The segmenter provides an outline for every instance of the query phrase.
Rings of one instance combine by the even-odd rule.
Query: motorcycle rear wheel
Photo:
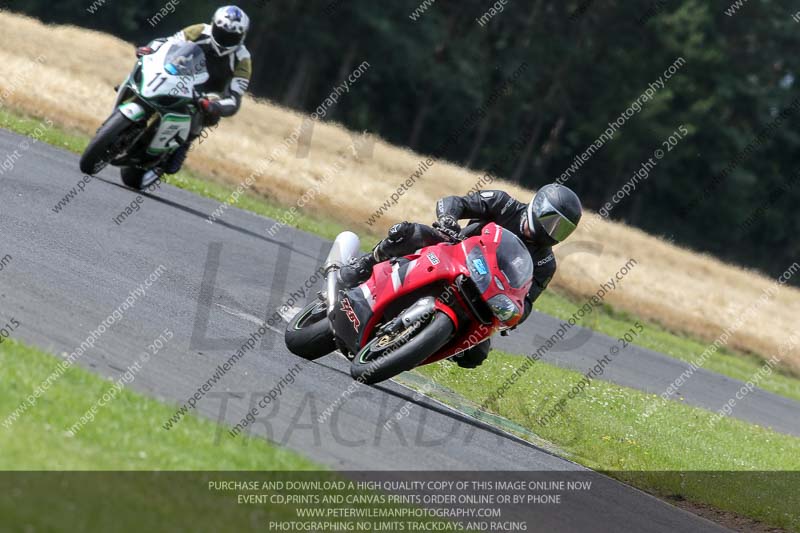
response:
[[[350,372],[352,377],[361,383],[372,384],[383,381],[415,367],[433,355],[449,342],[454,330],[454,326],[450,318],[442,312],[436,312],[432,320],[421,328],[416,328],[411,331],[410,338],[401,336],[402,344],[395,339],[387,342],[382,335],[372,340],[356,355],[351,364]]]
[[[330,328],[327,316],[327,308],[324,302],[318,300],[310,303],[291,320],[287,326],[285,334],[285,344],[292,353],[308,360],[315,360],[336,350],[335,338]]]
[[[99,129],[83,153],[80,160],[80,168],[83,173],[89,175],[95,175],[105,168],[117,155],[122,145],[120,138],[131,125],[135,124],[119,111],[115,111]]]
[[[122,167],[120,171],[121,178],[124,184],[129,187],[138,190],[142,190],[142,179],[146,171],[135,167]]]

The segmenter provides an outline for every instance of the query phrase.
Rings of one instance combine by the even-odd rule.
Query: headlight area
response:
[[[488,303],[492,311],[497,318],[503,322],[508,322],[519,315],[520,311],[510,298],[505,295],[500,294],[493,297],[488,300]]]

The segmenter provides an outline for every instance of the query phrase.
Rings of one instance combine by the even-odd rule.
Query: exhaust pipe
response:
[[[360,239],[355,233],[347,231],[339,234],[336,238],[334,242],[324,265],[324,269],[326,276],[326,283],[328,311],[329,316],[333,312],[336,299],[338,279],[338,270],[352,258],[356,256],[360,249]]]

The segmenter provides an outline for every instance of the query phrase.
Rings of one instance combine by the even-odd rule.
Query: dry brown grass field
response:
[[[620,223],[600,221],[589,231],[580,228],[573,239],[603,243],[601,255],[560,252],[560,267],[553,285],[574,295],[588,296],[632,257],[639,263],[607,300],[614,307],[657,322],[674,331],[694,335],[712,341],[774,283],[769,278],[678,247]],[[48,119],[66,128],[91,135],[110,111],[114,98],[113,87],[125,78],[134,61],[132,45],[105,34],[67,26],[46,26],[30,18],[1,13],[3,31],[0,35],[0,62],[3,66],[0,94],[5,93],[4,106]],[[364,222],[417,167],[422,156],[378,140],[372,158],[347,157],[347,165],[306,209],[332,216],[359,231],[382,231],[399,219],[431,222],[436,198],[449,194],[465,194],[483,174],[439,161],[372,229]],[[193,151],[188,164],[193,170],[227,184],[238,185],[301,123],[302,115],[263,101],[247,99],[240,114],[223,122],[212,138]],[[295,204],[297,198],[321,179],[326,168],[351,145],[350,131],[331,123],[317,123],[314,130],[309,158],[295,158],[293,150],[277,159],[253,187],[254,192],[287,205]],[[800,289],[785,287],[734,334],[729,345],[767,357],[775,354],[786,335],[796,331],[800,312]],[[494,184],[527,201],[533,192],[499,181]],[[785,367],[800,374],[800,356],[797,349],[782,360]],[[36,66],[34,59],[41,56],[42,66]]]

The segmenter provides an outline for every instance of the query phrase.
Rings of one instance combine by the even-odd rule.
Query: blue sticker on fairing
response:
[[[472,263],[474,268],[480,275],[484,275],[488,273],[488,269],[483,259],[477,258],[478,259],[473,259]]]

